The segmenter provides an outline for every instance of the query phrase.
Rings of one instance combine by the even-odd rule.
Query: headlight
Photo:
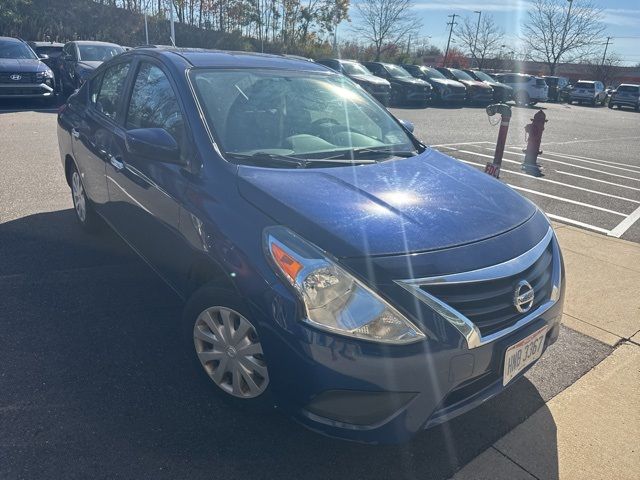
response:
[[[381,343],[402,344],[412,343],[425,338],[424,334],[410,321],[364,284],[342,268],[319,249],[284,227],[272,227],[265,230],[264,239],[266,254],[268,258],[282,276],[295,290],[305,307],[306,315],[303,321],[325,331]]]
[[[42,72],[37,72],[36,74],[36,78],[41,79],[49,78],[53,78],[54,75],[52,70],[50,69],[48,69]]]

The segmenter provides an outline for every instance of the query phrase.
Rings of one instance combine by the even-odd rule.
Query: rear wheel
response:
[[[610,109],[613,109],[615,105],[615,104],[610,101],[608,105],[609,110]]]
[[[94,210],[90,200],[87,198],[80,174],[74,165],[73,167],[70,178],[72,197],[76,218],[83,229],[89,232],[95,232],[99,229],[100,223],[100,219]]]

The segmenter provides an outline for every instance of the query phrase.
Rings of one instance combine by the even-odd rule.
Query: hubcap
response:
[[[205,310],[197,317],[193,332],[195,349],[200,362],[211,380],[228,394],[242,398],[252,398],[262,394],[268,385],[269,379],[261,345],[254,327],[244,316],[234,310],[224,307],[212,307]]]
[[[82,184],[78,172],[74,170],[72,177],[72,193],[74,206],[78,217],[80,221],[84,222],[86,218],[86,201]]]

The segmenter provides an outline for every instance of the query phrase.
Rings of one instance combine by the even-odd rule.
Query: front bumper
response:
[[[0,98],[47,98],[55,96],[54,87],[44,83],[36,84],[22,84],[17,83],[15,84],[0,84]]]
[[[407,441],[419,431],[441,424],[476,407],[514,383],[515,378],[506,387],[502,385],[503,366],[506,349],[543,327],[547,327],[545,348],[555,342],[558,336],[564,296],[564,282],[560,282],[559,293],[551,306],[504,334],[481,338],[479,342],[472,341],[472,336],[464,335],[438,312],[432,310],[429,319],[426,306],[419,302],[416,308],[423,309],[423,322],[427,340],[403,346],[378,344],[330,334],[312,328],[298,320],[303,314],[300,307],[286,299],[289,290],[276,283],[266,293],[262,303],[267,309],[254,305],[256,315],[262,318],[261,324],[271,326],[260,332],[270,369],[271,386],[278,407],[311,430],[333,437],[370,444],[395,444]],[[562,272],[562,262],[559,251],[554,266]],[[416,298],[403,288],[397,287],[409,298]]]
[[[494,95],[493,91],[485,92],[484,90],[479,92],[474,92],[468,95],[468,100],[470,103],[481,104],[488,104],[494,101]]]
[[[464,91],[460,92],[453,92],[441,93],[440,97],[443,102],[460,103],[465,102],[466,98],[466,93],[467,92]]]
[[[587,102],[595,102],[597,98],[593,95],[589,94],[571,94],[570,96],[570,100],[572,101]]]
[[[407,102],[416,103],[425,103],[431,100],[431,92],[423,91],[405,91],[404,97]]]
[[[609,103],[613,105],[617,105],[628,106],[637,108],[640,104],[640,99],[636,98],[637,99],[621,97],[615,97],[615,96],[610,99]]]

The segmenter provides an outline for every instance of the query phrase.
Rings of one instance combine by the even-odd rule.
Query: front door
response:
[[[135,76],[131,83],[129,100],[122,128],[117,130],[109,153],[110,161],[107,165],[107,182],[109,193],[109,207],[111,221],[126,239],[176,290],[181,291],[185,283],[188,267],[186,245],[179,231],[180,200],[187,185],[187,178],[183,170],[186,165],[189,150],[183,114],[173,87],[161,65],[150,59],[138,63]],[[126,139],[127,131],[142,128],[162,128],[172,135],[179,146],[184,164],[166,163],[131,153],[127,148]]]

